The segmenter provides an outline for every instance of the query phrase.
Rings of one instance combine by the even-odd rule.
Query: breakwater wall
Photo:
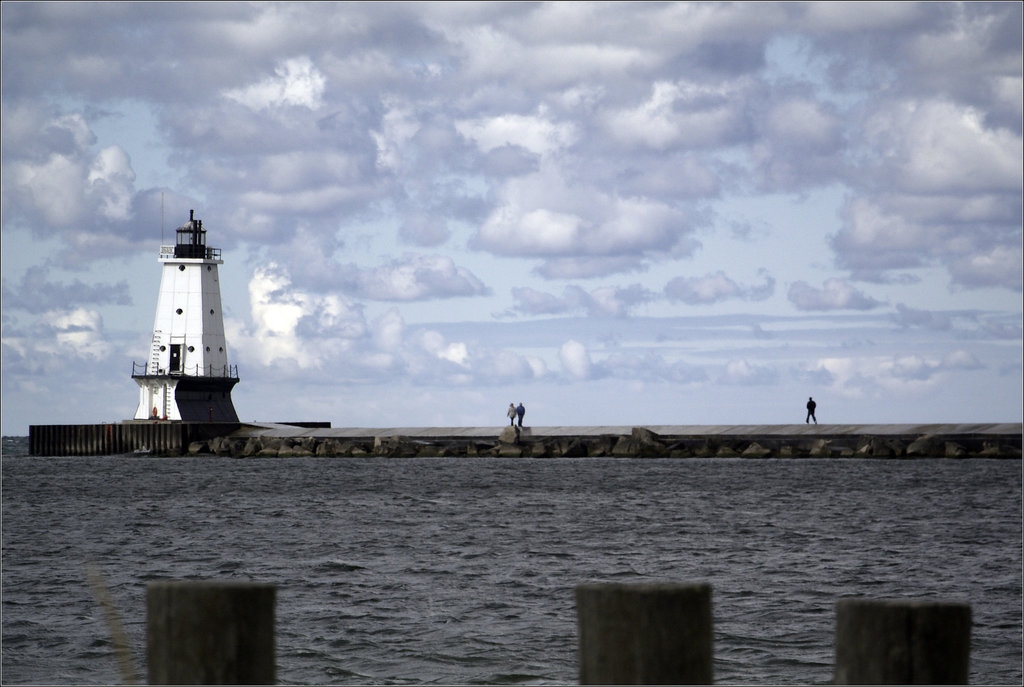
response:
[[[137,451],[161,455],[184,455],[194,443],[228,435],[240,428],[240,423],[208,423],[128,421],[120,423],[60,425],[32,425],[29,429],[29,455],[47,456],[114,455],[132,453]]]
[[[279,457],[312,456],[355,457],[368,455],[397,458],[462,456],[556,458],[565,457],[680,458],[736,457],[751,458],[913,458],[917,457],[982,458],[1021,458],[1021,423],[995,424],[947,425],[808,425],[597,427],[412,428],[398,429],[362,428],[309,429],[298,431],[293,427],[270,424],[245,426],[233,434],[189,445],[189,453],[245,457]]]
[[[587,457],[652,458],[907,458],[930,457],[961,458],[1021,458],[1022,423],[881,425],[712,425],[625,427],[532,427],[396,428],[332,428],[329,422],[260,423],[196,423],[133,421],[106,425],[40,425],[30,427],[30,454],[42,456],[85,455],[112,455],[144,451],[159,455],[213,455],[243,458],[258,457],[472,457],[576,458]]]

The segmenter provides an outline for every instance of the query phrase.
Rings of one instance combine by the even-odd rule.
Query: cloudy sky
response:
[[[821,423],[1021,421],[1022,411],[1022,25],[1021,3],[311,3],[2,3],[2,432],[24,436],[29,424],[108,422],[131,417],[139,399],[131,362],[147,359],[160,276],[159,249],[193,208],[224,257],[221,278],[230,361],[240,367],[234,405],[245,420],[329,420],[336,426],[500,425],[509,401],[526,403],[528,425],[802,423],[807,396],[815,396]]]

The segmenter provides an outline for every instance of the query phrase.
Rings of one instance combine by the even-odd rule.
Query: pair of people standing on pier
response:
[[[517,408],[514,403],[510,403],[507,413],[507,416],[510,420],[510,426],[514,426],[516,424],[516,420],[518,417],[518,426],[522,428],[523,418],[525,414],[525,408],[521,401]]]

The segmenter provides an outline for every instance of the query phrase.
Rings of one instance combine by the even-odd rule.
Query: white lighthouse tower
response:
[[[238,381],[237,366],[229,366],[223,321],[218,273],[218,266],[222,264],[220,249],[206,247],[206,232],[191,210],[189,221],[176,230],[176,245],[161,246],[159,260],[163,267],[150,354],[147,362],[139,366],[134,363],[132,376],[140,388],[139,404],[134,416],[136,420],[155,419],[192,422],[237,422],[238,418],[231,399],[231,390]]]

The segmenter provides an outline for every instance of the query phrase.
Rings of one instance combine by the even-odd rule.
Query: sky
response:
[[[139,399],[131,364],[147,358],[160,279],[159,249],[193,210],[224,260],[220,273],[229,359],[240,371],[233,402],[242,421],[331,421],[334,427],[501,426],[509,402],[525,404],[527,426],[800,423],[811,395],[821,423],[1021,422],[1022,401],[1022,3],[1002,3],[347,3],[3,2],[2,7],[2,243],[2,433],[25,436],[31,424],[114,422],[132,417]]]

